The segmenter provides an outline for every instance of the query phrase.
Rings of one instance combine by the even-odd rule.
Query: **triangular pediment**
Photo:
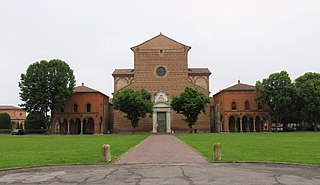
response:
[[[190,47],[188,46],[180,43],[160,33],[160,34],[138,45],[131,48],[133,50],[138,48],[139,49],[182,49],[184,48],[188,50],[192,47]]]

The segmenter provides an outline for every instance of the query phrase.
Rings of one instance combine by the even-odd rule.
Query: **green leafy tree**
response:
[[[12,127],[11,118],[9,114],[7,113],[0,113],[0,129],[11,129]]]
[[[316,131],[317,129],[317,124],[319,124],[320,114],[320,74],[318,73],[309,72],[299,77],[295,80],[295,84],[298,92],[299,100],[299,104],[301,105],[300,109],[303,116],[304,121],[306,121],[310,123],[313,123],[315,127],[314,127]]]
[[[46,128],[46,120],[44,116],[43,115],[43,114],[36,112],[32,112],[29,114],[28,115],[26,119],[26,123],[25,125],[26,129],[42,129]]]
[[[138,126],[139,119],[141,118],[145,118],[148,113],[152,115],[153,109],[153,103],[151,100],[151,94],[146,91],[146,90],[142,89],[135,91],[131,89],[124,89],[124,90],[117,92],[114,97],[112,101],[113,103],[113,109],[118,110],[126,114],[125,117],[130,121],[133,128],[133,133]]]
[[[297,92],[295,87],[286,71],[282,71],[280,72],[271,74],[269,77],[265,79],[261,82],[257,80],[256,86],[256,90],[258,94],[257,100],[261,103],[269,105],[270,109],[270,114],[272,118],[277,124],[282,123],[286,124],[290,119],[292,122],[292,112],[296,111]]]
[[[30,65],[29,66],[25,74],[21,74],[21,81],[19,82],[20,92],[20,98],[24,103],[20,105],[28,112],[38,112],[42,114],[46,119],[46,123],[47,133],[51,132],[50,131],[50,114],[53,118],[54,111],[64,106],[69,97],[72,95],[75,84],[75,78],[73,72],[70,68],[68,64],[60,60],[55,59],[48,61],[43,60],[39,62],[36,62]]]
[[[178,113],[184,115],[186,118],[184,120],[188,125],[191,130],[193,128],[192,127],[196,122],[198,120],[198,116],[201,112],[205,113],[205,109],[210,102],[210,98],[197,89],[189,87],[186,87],[184,91],[178,96],[173,96],[171,104],[172,109]]]

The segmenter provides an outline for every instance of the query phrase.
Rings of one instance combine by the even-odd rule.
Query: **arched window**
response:
[[[250,110],[250,105],[248,99],[245,103],[245,110]]]
[[[232,110],[237,110],[237,107],[236,102],[232,102],[231,107]]]
[[[262,110],[263,108],[262,104],[260,103],[258,103],[258,110]]]
[[[86,110],[87,112],[91,112],[91,104],[87,103],[89,104],[86,104]]]
[[[73,106],[73,112],[78,112],[78,106],[79,105],[75,104]]]

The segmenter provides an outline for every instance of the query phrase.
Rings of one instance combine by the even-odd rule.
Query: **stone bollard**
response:
[[[221,159],[221,144],[220,143],[216,143],[215,145],[214,143],[214,152],[213,150],[214,156],[214,161],[220,161]]]
[[[102,147],[103,162],[111,162],[110,146],[109,144],[104,144]]]

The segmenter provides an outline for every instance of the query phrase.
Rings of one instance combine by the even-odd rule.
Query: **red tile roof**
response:
[[[207,68],[189,68],[188,70],[188,74],[190,75],[194,75],[205,74],[210,75],[211,73],[209,69]]]
[[[241,83],[237,83],[239,84],[234,85],[223,90],[221,91],[253,91],[255,90],[255,86],[250,85]]]
[[[23,110],[21,108],[13,106],[5,105],[0,105],[0,110],[18,110],[16,109],[21,110]]]
[[[94,92],[100,92],[98,91],[97,91],[88,87],[87,87],[83,85],[82,86],[78,86],[74,87],[74,88],[73,92],[75,93],[79,93]]]
[[[123,76],[121,75],[129,76],[133,76],[134,74],[134,70],[132,69],[115,69],[113,73],[111,74],[114,76]]]

